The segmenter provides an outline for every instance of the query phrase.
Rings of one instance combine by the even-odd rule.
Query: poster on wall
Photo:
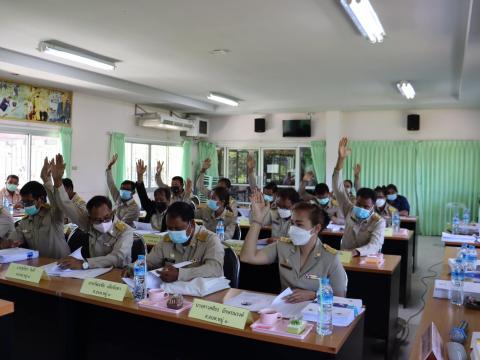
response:
[[[72,99],[72,92],[23,84],[0,79],[0,119],[18,120],[32,122],[39,122],[66,126],[70,126],[71,119]]]

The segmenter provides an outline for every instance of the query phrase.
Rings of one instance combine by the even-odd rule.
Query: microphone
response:
[[[463,319],[457,327],[453,327],[450,332],[450,340],[454,342],[456,342],[462,344],[467,340],[468,323],[465,321]]]

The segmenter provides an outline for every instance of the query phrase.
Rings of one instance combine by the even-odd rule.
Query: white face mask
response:
[[[291,210],[287,209],[279,208],[277,208],[278,213],[281,218],[284,219],[291,217],[292,213],[291,214]]]
[[[383,207],[385,205],[386,201],[385,199],[377,199],[376,202],[376,207],[379,208]]]
[[[292,241],[292,242],[295,246],[299,246],[306,245],[310,240],[312,236],[311,231],[312,230],[306,230],[296,226],[292,225],[289,229],[288,234]]]
[[[113,221],[111,219],[110,221],[101,223],[99,224],[93,224],[93,227],[99,232],[104,234],[110,231],[113,225]]]

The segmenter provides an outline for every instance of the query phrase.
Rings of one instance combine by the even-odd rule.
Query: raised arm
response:
[[[144,179],[144,175],[147,171],[147,167],[142,159],[138,160],[136,165],[137,169],[137,181],[136,186],[137,192],[142,208],[148,212],[152,210],[153,202],[148,196],[145,187],[143,180]]]
[[[115,154],[109,162],[106,171],[107,183],[110,193],[114,201],[117,202],[120,198],[120,194],[117,187],[116,187],[111,170],[113,165],[115,164],[118,158],[118,154]]]
[[[193,183],[191,179],[189,178],[187,178],[186,182],[184,198],[189,200],[192,198],[193,190]]]
[[[52,216],[56,223],[64,224],[64,211],[61,206],[60,207],[55,198],[54,191],[54,185],[51,179],[56,176],[60,176],[59,182],[63,188],[62,179],[64,172],[66,166],[63,160],[63,156],[61,154],[57,154],[55,158],[49,163],[46,157],[41,172],[41,177],[44,183],[45,190],[46,190],[50,205],[51,211]]]
[[[356,192],[360,189],[361,189],[360,172],[361,174],[361,166],[360,164],[356,164],[354,168],[354,188]]]
[[[251,155],[249,154],[247,157],[247,180],[251,191],[258,189],[256,176],[255,175],[255,161]]]
[[[168,185],[164,184],[161,177],[164,164],[164,162],[158,161],[157,162],[157,167],[155,176],[155,180],[157,184],[158,187],[168,187]]]
[[[206,159],[203,163],[198,177],[196,182],[196,186],[197,192],[198,192],[207,197],[209,196],[209,192],[207,188],[205,187],[204,182],[205,175],[206,171],[210,168],[211,164],[211,160],[210,159]]]
[[[339,144],[338,155],[337,163],[334,170],[332,183],[335,196],[344,215],[347,217],[353,206],[350,201],[349,197],[347,195],[343,184],[342,171],[346,157],[347,157],[350,150],[347,148],[348,144],[348,139],[344,137],[340,140]]]
[[[309,201],[317,199],[312,195],[306,191],[306,187],[307,183],[312,181],[314,177],[314,173],[310,171],[305,173],[302,180],[300,184],[299,193],[300,197],[305,201]]]

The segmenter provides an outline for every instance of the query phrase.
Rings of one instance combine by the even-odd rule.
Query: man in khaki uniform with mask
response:
[[[344,296],[346,292],[347,279],[346,274],[335,250],[326,245],[322,244],[317,235],[325,226],[325,220],[323,212],[315,205],[303,202],[295,205],[292,214],[292,225],[289,230],[289,238],[280,238],[280,241],[271,244],[258,251],[256,245],[262,223],[262,219],[268,209],[263,200],[261,195],[258,191],[252,198],[252,206],[253,220],[241,251],[240,257],[243,262],[258,265],[264,265],[278,262],[282,289],[289,287],[293,289],[293,293],[284,299],[292,303],[314,300],[319,286],[319,279],[323,277],[329,278],[335,296]]]
[[[343,237],[341,243],[341,250],[351,250],[354,256],[364,256],[381,252],[384,240],[385,220],[379,215],[374,212],[374,207],[376,199],[376,194],[372,189],[366,188],[358,189],[356,201],[355,205],[351,203],[349,198],[345,191],[341,172],[342,172],[344,161],[348,155],[349,149],[347,148],[348,142],[347,138],[342,138],[339,143],[338,160],[333,175],[333,187],[335,195],[345,216],[346,223]]]
[[[205,227],[196,225],[194,219],[194,212],[191,206],[183,202],[178,202],[173,204],[168,208],[166,216],[166,221],[168,233],[151,251],[147,256],[147,267],[150,269],[164,268],[159,273],[160,277],[164,282],[185,281],[189,281],[195,278],[202,277],[206,278],[223,276],[224,249],[216,234],[205,229]],[[178,269],[172,265],[185,261],[194,261],[191,265]]]
[[[187,178],[186,187],[184,190],[184,181],[182,177],[178,176],[173,177],[171,183],[171,187],[163,183],[162,176],[162,172],[164,163],[159,161],[157,163],[157,169],[155,177],[155,180],[159,188],[160,187],[166,187],[170,189],[171,195],[170,204],[177,202],[184,202],[192,205],[191,196],[192,198],[192,181]]]
[[[59,265],[63,268],[74,269],[84,269],[114,266],[112,267],[122,268],[130,263],[131,259],[131,251],[133,240],[133,229],[123,222],[119,220],[113,220],[112,202],[105,196],[94,196],[87,204],[88,215],[80,213],[68,196],[62,184],[62,177],[64,172],[65,166],[62,155],[57,155],[55,163],[52,164],[52,175],[54,182],[54,200],[57,206],[63,209],[66,215],[82,230],[88,234],[88,244],[83,245],[87,247],[89,256],[85,259],[79,260],[69,256],[59,261]]]

